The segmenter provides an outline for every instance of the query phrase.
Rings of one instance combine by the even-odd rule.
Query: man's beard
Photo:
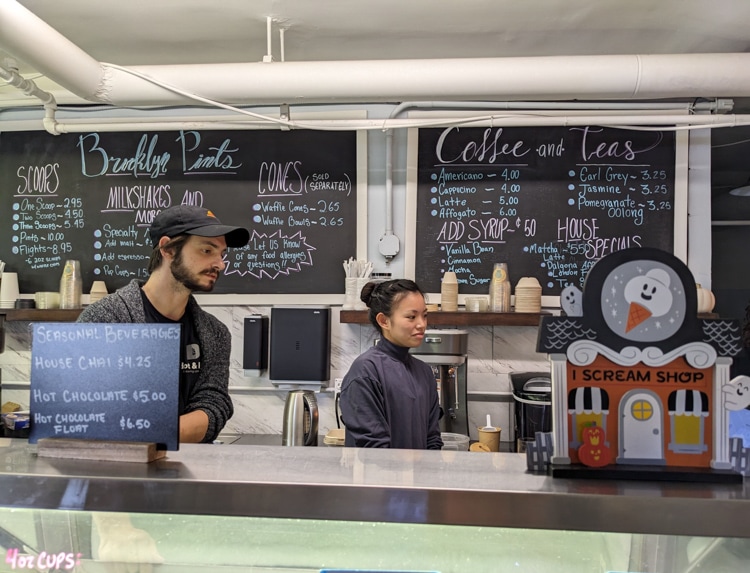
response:
[[[215,282],[206,286],[197,281],[198,277],[183,265],[182,257],[180,252],[174,258],[170,266],[170,270],[174,278],[189,290],[193,292],[212,292]]]

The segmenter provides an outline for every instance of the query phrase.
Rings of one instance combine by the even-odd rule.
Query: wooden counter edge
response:
[[[4,317],[8,321],[56,322],[75,322],[83,309],[4,309],[0,311],[0,318]]]
[[[166,456],[166,450],[157,450],[156,443],[97,440],[71,439],[59,438],[42,438],[37,441],[37,453],[38,457],[92,460],[97,461],[110,461],[148,463]]]

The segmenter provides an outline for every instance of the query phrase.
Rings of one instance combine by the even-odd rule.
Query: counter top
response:
[[[277,517],[421,523],[727,537],[750,537],[747,520],[750,510],[748,484],[677,483],[553,478],[527,472],[524,454],[360,449],[339,447],[291,447],[236,445],[183,445],[178,452],[169,452],[166,458],[147,464],[50,459],[36,457],[35,447],[22,440],[0,439],[0,506],[161,513]]]

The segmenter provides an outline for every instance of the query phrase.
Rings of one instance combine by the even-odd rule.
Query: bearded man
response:
[[[199,307],[192,292],[211,292],[225,267],[224,257],[228,248],[241,248],[249,242],[249,231],[245,228],[222,225],[212,212],[202,207],[179,205],[161,211],[154,219],[149,232],[154,247],[148,269],[149,277],[145,282],[134,280],[124,287],[85,308],[77,322],[108,323],[176,323],[181,325],[179,412],[179,442],[213,442],[234,412],[228,390],[231,336],[227,327],[215,317]]]

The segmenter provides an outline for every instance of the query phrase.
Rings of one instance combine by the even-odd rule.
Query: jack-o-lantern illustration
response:
[[[604,428],[597,426],[591,426],[583,429],[582,435],[583,443],[578,450],[578,456],[580,461],[585,465],[591,467],[603,467],[611,463],[611,450],[606,446],[605,439],[605,432]]]

